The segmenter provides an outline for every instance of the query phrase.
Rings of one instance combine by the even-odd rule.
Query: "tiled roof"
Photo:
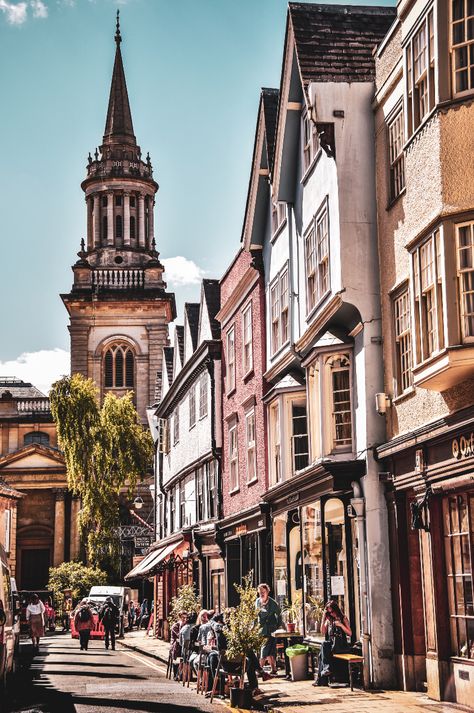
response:
[[[177,337],[179,352],[180,359],[182,365],[184,362],[184,326],[182,325],[176,325],[175,328]]]
[[[163,347],[163,352],[165,364],[166,372],[167,370],[168,382],[170,386],[173,381],[173,364],[174,348],[169,346]]]
[[[15,377],[4,377],[0,376],[0,397],[6,392],[10,392],[14,399],[18,398],[22,399],[27,398],[44,398],[45,394],[43,393],[29,382],[25,382]]]
[[[390,7],[289,3],[289,15],[294,34],[297,58],[304,88],[311,82],[337,81],[342,82],[359,82],[373,80],[375,72],[373,50],[382,40],[396,17],[396,9]]]
[[[204,300],[207,307],[211,329],[212,339],[220,339],[220,324],[215,317],[220,309],[220,285],[219,280],[208,279],[204,279],[203,282]]]
[[[185,311],[186,313],[192,340],[192,352],[194,352],[197,346],[199,326],[200,303],[185,303]]]
[[[276,129],[277,114],[278,108],[279,90],[271,88],[263,88],[261,91],[261,97],[263,106],[267,151],[267,159],[270,171],[272,170]]]

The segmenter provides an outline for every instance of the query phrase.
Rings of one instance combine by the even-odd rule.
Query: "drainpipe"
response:
[[[361,608],[361,627],[362,653],[364,660],[363,672],[364,678],[364,687],[369,688],[372,677],[372,666],[370,642],[371,638],[370,634],[369,613],[367,571],[367,560],[365,526],[365,500],[360,483],[356,481],[351,483],[354,496],[350,502],[355,514],[358,541],[359,569],[360,582],[359,583]]]

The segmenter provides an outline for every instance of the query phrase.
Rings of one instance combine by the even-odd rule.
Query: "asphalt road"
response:
[[[55,634],[42,640],[39,653],[32,657],[31,648],[22,646],[22,669],[11,688],[8,702],[0,705],[1,712],[56,713],[126,713],[130,711],[158,713],[184,713],[197,711],[219,713],[225,711],[221,704],[210,705],[202,696],[197,696],[193,688],[185,688],[180,684],[166,679],[164,666],[144,656],[121,649],[105,651],[103,642],[91,642],[88,652],[80,651],[78,641],[71,639],[70,635]]]

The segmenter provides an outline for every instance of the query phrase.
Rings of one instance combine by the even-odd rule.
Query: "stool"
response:
[[[357,655],[348,653],[344,653],[340,654],[333,654],[333,658],[347,662],[348,666],[350,688],[353,692],[353,669],[354,667],[359,669],[362,681],[363,681],[363,664],[364,660],[362,656]]]

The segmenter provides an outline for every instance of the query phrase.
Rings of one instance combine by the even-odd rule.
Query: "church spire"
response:
[[[103,141],[103,145],[118,144],[126,144],[136,146],[136,139],[134,134],[125,76],[120,46],[122,40],[120,31],[119,10],[117,10],[116,29],[115,37],[116,47],[115,59],[113,71],[105,129]]]

